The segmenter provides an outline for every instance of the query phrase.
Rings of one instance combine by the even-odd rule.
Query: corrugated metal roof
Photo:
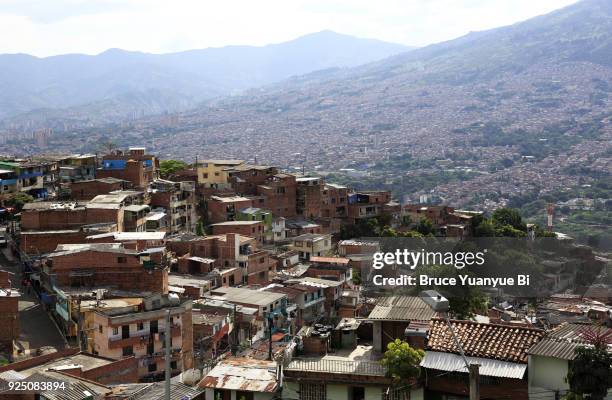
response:
[[[485,358],[473,357],[466,357],[469,364],[480,364],[479,375],[505,378],[522,379],[527,369],[527,365]],[[460,355],[431,351],[427,351],[420,365],[424,368],[443,371],[468,373],[465,363]]]
[[[340,360],[316,358],[293,359],[285,370],[331,373],[342,374],[382,376],[386,376],[386,370],[379,362],[371,361]]]
[[[368,319],[373,320],[402,321],[406,321],[417,320],[426,321],[430,320],[437,315],[421,298],[412,296],[392,296],[377,299],[377,304],[368,317]]]
[[[231,358],[223,361],[218,364],[202,379],[198,385],[201,388],[210,388],[257,392],[266,392],[271,393],[277,391],[278,383],[276,377],[276,362],[258,360],[247,358]]]
[[[528,354],[533,355],[557,358],[567,360],[573,360],[575,356],[574,352],[576,347],[580,346],[580,344],[567,341],[562,341],[546,338],[541,341],[529,349]]]
[[[600,335],[607,335],[612,329],[605,327],[594,327],[589,324],[580,324],[564,323],[547,334],[544,339],[529,349],[528,354],[533,355],[557,358],[568,360],[573,360],[575,356],[574,352],[577,347],[586,344],[582,334],[590,329],[599,330]]]
[[[192,387],[182,383],[172,382],[171,387],[170,400],[190,400],[200,395],[204,391],[201,389]],[[164,399],[165,389],[165,382],[157,382],[152,384],[143,390],[139,391],[130,397],[130,400]]]

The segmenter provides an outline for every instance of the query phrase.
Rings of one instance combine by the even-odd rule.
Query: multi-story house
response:
[[[47,256],[42,265],[42,274],[41,279],[49,292],[53,292],[55,288],[64,286],[79,287],[111,286],[124,290],[134,290],[147,291],[155,293],[168,293],[168,271],[163,252],[152,254],[148,252],[141,252],[124,247],[122,243],[90,243],[88,244],[67,244],[61,245],[52,253]]]
[[[267,178],[266,182],[257,186],[257,195],[263,196],[262,202],[254,205],[271,211],[275,217],[296,217],[296,206],[297,186],[296,177],[289,174],[279,173]]]
[[[322,198],[324,183],[324,179],[317,177],[299,177],[295,179],[297,183],[296,207],[297,215],[307,218],[315,218],[321,215]]]
[[[125,153],[119,150],[107,155],[103,156],[102,163],[102,167],[96,171],[97,178],[104,178],[111,177],[129,181],[135,188],[142,189],[146,188],[148,184],[158,177],[159,171],[159,160],[153,155],[145,154],[145,148],[137,147],[132,147]]]
[[[234,233],[255,238],[260,243],[264,243],[265,232],[263,223],[261,221],[253,220],[247,220],[245,221],[228,221],[216,223],[211,225],[213,235],[216,235],[230,233]]]
[[[150,204],[152,207],[163,208],[168,220],[167,233],[174,234],[184,232],[195,233],[197,224],[197,206],[195,192],[195,186],[193,182],[175,182],[158,179],[151,184],[150,191]]]
[[[237,220],[235,219],[240,210],[248,208],[253,206],[253,200],[249,198],[241,196],[211,196],[207,202],[207,221],[212,224],[221,222]]]
[[[45,198],[55,195],[58,176],[58,164],[54,161],[43,160],[39,161],[17,159],[15,160],[0,161],[0,170],[7,179],[2,179],[4,182],[2,187],[2,191],[7,193],[24,192],[29,194],[36,198]],[[13,171],[12,175],[9,171]]]
[[[270,178],[278,173],[278,168],[274,167],[242,164],[228,169],[227,168],[228,180],[235,192],[244,195],[257,195],[257,186],[260,185],[265,184]]]
[[[197,182],[198,184],[208,188],[224,189],[230,187],[229,180],[229,171],[245,163],[241,160],[203,160],[197,162],[196,168],[197,174]]]
[[[314,256],[324,256],[332,249],[331,240],[331,234],[304,234],[292,238],[292,243],[291,248],[299,252],[299,258],[303,260],[308,260]]]
[[[273,233],[272,229],[273,221],[273,216],[271,212],[260,208],[253,207],[249,207],[244,209],[239,210],[236,216],[236,221],[261,221],[263,225],[264,230],[263,235],[263,240],[266,242],[271,242],[273,239]]]
[[[189,255],[214,260],[214,265],[223,274],[224,270],[239,268],[241,277],[240,281],[245,284],[261,284],[269,281],[270,273],[275,270],[276,263],[271,258],[268,252],[258,248],[256,239],[233,233],[229,233],[222,235],[214,235],[203,237],[194,236],[185,238],[179,237],[168,239],[167,244],[170,251],[174,251],[177,256]]]
[[[172,375],[176,375],[193,367],[193,347],[192,304],[190,300],[181,302],[177,296],[171,295],[155,295],[145,298],[140,305],[115,308],[102,308],[94,312],[92,325],[92,329],[86,331],[91,352],[108,358],[117,359],[134,356],[138,361],[138,375],[141,380],[158,380],[163,379],[165,371],[166,341],[166,335],[170,335],[171,349],[171,361],[170,365]]]
[[[66,183],[82,181],[95,179],[95,171],[97,167],[97,157],[92,154],[79,154],[58,158],[57,161],[59,169],[59,179],[60,183]]]

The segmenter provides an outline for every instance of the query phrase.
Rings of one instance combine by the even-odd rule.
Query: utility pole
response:
[[[449,313],[449,303],[447,299],[434,290],[427,290],[420,293],[419,297],[434,311],[443,314],[445,320],[454,342],[459,351],[461,357],[469,374],[469,400],[480,400],[479,379],[479,364],[471,364],[465,355],[462,345],[458,338],[450,320]]]
[[[479,375],[479,364],[469,364],[469,395],[470,400],[480,400]]]
[[[170,309],[168,309],[166,313],[166,317],[165,342],[165,400],[170,400],[171,384],[171,320]]]
[[[268,359],[268,360],[272,361],[272,323],[273,319],[271,315],[269,315],[268,318],[268,322],[269,340]]]
[[[232,332],[230,336],[231,340],[231,352],[233,356],[235,356],[237,351],[238,346],[237,333],[237,328],[236,315],[237,305],[235,304],[233,305],[232,322]]]
[[[77,338],[79,349],[80,351],[84,351],[83,346],[82,331],[83,329],[82,324],[81,303],[81,297],[80,293],[77,297]]]

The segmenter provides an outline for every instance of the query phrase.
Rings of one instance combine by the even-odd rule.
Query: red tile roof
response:
[[[466,356],[486,358],[519,363],[527,363],[528,356],[526,352],[544,336],[544,332],[539,329],[492,324],[485,324],[468,321],[451,320],[451,323],[464,350]],[[458,354],[460,353],[455,344],[451,333],[445,320],[435,318],[431,323],[428,339],[428,350]]]

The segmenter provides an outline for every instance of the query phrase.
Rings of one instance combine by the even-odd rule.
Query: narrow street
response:
[[[7,270],[11,273],[11,281],[14,288],[18,288],[21,294],[19,302],[19,313],[20,335],[17,344],[23,351],[26,354],[41,347],[50,346],[60,350],[66,346],[66,341],[51,318],[45,311],[39,302],[33,290],[29,293],[25,293],[20,281],[20,268],[18,263],[13,257],[8,248],[3,248],[0,252],[0,268]]]

